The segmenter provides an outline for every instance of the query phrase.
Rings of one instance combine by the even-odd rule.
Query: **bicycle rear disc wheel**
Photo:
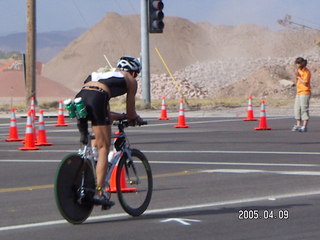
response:
[[[132,154],[132,160],[125,156],[120,160],[117,170],[116,181],[117,193],[119,201],[122,207],[126,212],[132,216],[140,216],[147,208],[151,200],[152,193],[153,187],[152,172],[149,164],[147,159],[143,153],[136,149],[132,149],[131,156]]]
[[[84,160],[80,155],[76,154],[70,154],[63,159],[57,169],[54,186],[55,198],[57,206],[62,216],[69,222],[73,224],[79,224],[83,222],[88,218],[92,211],[94,205],[92,199],[94,194],[95,184],[95,180],[93,171],[90,162]],[[82,189],[84,194],[83,193],[81,197],[79,196]]]

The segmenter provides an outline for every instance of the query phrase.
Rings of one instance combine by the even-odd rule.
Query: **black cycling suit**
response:
[[[106,85],[110,89],[111,96],[105,91],[103,89],[96,86],[84,86],[81,90],[75,97],[82,97],[83,101],[86,106],[88,114],[87,119],[91,121],[93,125],[103,125],[110,124],[110,119],[109,115],[110,113],[108,109],[109,99],[115,97],[122,95],[127,93],[127,86],[126,81],[122,73],[115,71],[117,72],[112,72],[98,73],[94,72],[86,79],[84,83],[92,81],[96,81]]]

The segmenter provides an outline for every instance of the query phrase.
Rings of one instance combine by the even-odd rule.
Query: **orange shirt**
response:
[[[310,83],[311,75],[310,71],[306,68],[302,68],[304,69],[298,69],[298,72],[300,77],[306,84],[301,83],[301,81],[299,80],[297,80],[297,94],[300,95],[311,95],[311,88]]]

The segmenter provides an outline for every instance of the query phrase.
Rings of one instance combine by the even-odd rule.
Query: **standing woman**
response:
[[[296,83],[296,87],[297,91],[295,101],[294,109],[294,113],[296,121],[296,126],[295,124],[291,131],[307,132],[307,127],[309,119],[309,104],[311,96],[311,85],[310,87],[311,74],[309,70],[306,66],[307,66],[307,60],[301,57],[299,57],[295,60],[296,72],[295,70]]]

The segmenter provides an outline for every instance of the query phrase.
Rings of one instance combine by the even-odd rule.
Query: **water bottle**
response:
[[[65,107],[68,111],[70,119],[71,118],[75,118],[76,116],[76,109],[75,105],[72,100],[73,99],[66,99],[64,102]]]
[[[74,101],[77,113],[79,118],[86,118],[86,117],[88,113],[87,114],[86,108],[83,102],[81,97],[77,97],[79,98],[74,99]]]
[[[98,161],[98,149],[96,147],[92,147],[92,152],[94,161]]]
[[[108,161],[110,164],[114,156],[115,152],[111,150],[110,151],[108,155]]]
[[[112,166],[112,160],[114,156],[115,152],[111,150],[110,149],[108,156],[108,170],[109,172]]]

